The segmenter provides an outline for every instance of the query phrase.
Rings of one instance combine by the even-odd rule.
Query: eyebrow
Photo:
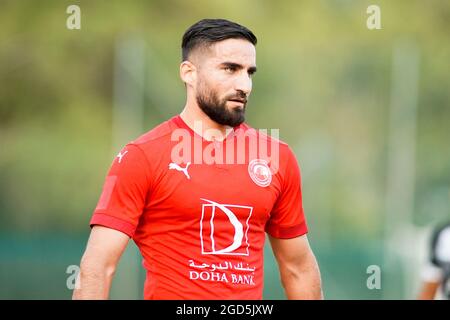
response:
[[[240,64],[232,62],[224,62],[220,64],[221,66],[226,67],[234,68],[239,69],[243,69],[244,67]],[[247,71],[252,74],[256,72],[257,71],[257,67],[255,66],[251,66],[253,67],[249,67]]]

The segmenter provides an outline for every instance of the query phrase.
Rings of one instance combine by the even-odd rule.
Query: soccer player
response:
[[[445,299],[450,299],[450,222],[434,230],[430,247],[430,257],[422,273],[422,282],[423,280],[421,291],[418,298],[422,300]]]
[[[288,145],[258,131],[244,123],[246,106],[252,87],[252,77],[256,70],[256,37],[249,29],[236,23],[221,19],[204,19],[191,26],[183,36],[180,76],[186,87],[187,97],[185,106],[181,113],[164,122],[124,147],[113,162],[104,184],[103,190],[90,222],[92,228],[86,250],[81,260],[78,289],[73,292],[73,299],[107,299],[116,266],[131,237],[143,255],[143,265],[147,273],[144,289],[144,299],[262,299],[263,287],[263,249],[267,232],[279,269],[281,281],[288,299],[322,299],[322,293],[319,269],[306,235],[308,231],[302,204],[301,177],[296,158]]]

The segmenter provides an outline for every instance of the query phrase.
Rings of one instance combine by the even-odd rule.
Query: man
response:
[[[422,300],[445,299],[450,299],[450,222],[434,230],[430,247],[430,257],[422,273],[422,278],[423,284],[418,298]]]
[[[107,299],[116,265],[130,238],[134,240],[143,256],[143,264],[147,272],[144,293],[145,299],[262,299],[263,285],[263,251],[266,231],[279,267],[282,284],[288,299],[321,299],[322,295],[319,270],[306,236],[307,228],[302,205],[300,173],[294,154],[287,145],[258,132],[244,123],[245,107],[252,88],[252,76],[256,69],[256,38],[250,30],[238,24],[222,19],[204,19],[191,26],[183,36],[180,75],[187,89],[187,100],[183,111],[127,145],[115,159],[106,179],[102,193],[90,223],[92,230],[80,267],[80,287],[74,291],[73,299]],[[263,159],[254,156],[255,136],[262,149],[264,143],[270,144],[272,155]]]

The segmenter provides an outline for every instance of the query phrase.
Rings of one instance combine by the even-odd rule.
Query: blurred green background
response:
[[[107,170],[123,144],[181,111],[185,100],[184,86],[178,76],[181,38],[186,28],[202,18],[225,18],[245,25],[257,35],[257,74],[247,112],[248,123],[257,128],[279,128],[281,139],[289,143],[296,153],[302,170],[304,205],[310,229],[309,238],[321,268],[325,299],[413,299],[417,295],[430,227],[450,218],[450,37],[450,1],[370,0],[272,1],[266,0],[222,1],[62,1],[0,0],[0,299],[69,299],[72,293],[66,285],[68,265],[78,265],[89,234],[88,222],[99,196]],[[111,298],[141,299],[144,274],[135,246],[131,244],[120,264]],[[284,299],[270,247],[266,247],[265,282],[264,298]],[[381,30],[368,30],[366,8],[373,3],[381,7]],[[68,30],[66,8],[74,3],[81,8],[81,30]],[[380,266],[382,273],[381,289],[370,290],[366,284],[370,264]]]

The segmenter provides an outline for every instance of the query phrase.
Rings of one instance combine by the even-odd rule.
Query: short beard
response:
[[[214,92],[210,91],[204,94],[201,92],[197,94],[196,99],[199,106],[202,111],[212,120],[221,125],[227,125],[225,126],[235,127],[239,125],[245,121],[245,103],[243,108],[236,108],[228,109],[226,105],[227,101],[236,96],[228,97],[228,96],[221,101]]]

